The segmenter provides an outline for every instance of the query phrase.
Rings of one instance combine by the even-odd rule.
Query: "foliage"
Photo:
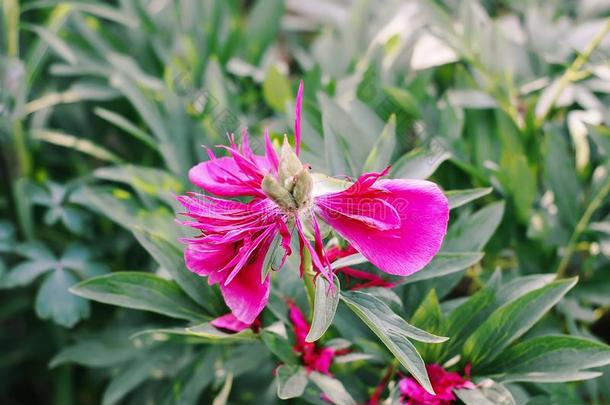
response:
[[[425,365],[434,363],[470,376],[477,388],[456,392],[463,403],[544,404],[548,403],[597,404],[609,402],[610,328],[610,144],[609,115],[610,5],[603,1],[518,2],[385,0],[381,1],[139,1],[1,1],[0,17],[0,252],[1,324],[0,397],[11,403],[249,403],[271,403],[290,398],[297,403],[366,403],[383,380],[383,398],[401,399],[395,383],[400,375],[410,375],[426,388],[432,387]],[[176,223],[176,195],[193,189],[186,176],[191,166],[209,158],[201,145],[225,144],[225,134],[248,126],[254,150],[262,152],[261,134],[267,129],[276,145],[292,129],[292,104],[299,80],[305,81],[302,159],[321,173],[352,176],[389,166],[391,178],[431,179],[442,187],[452,208],[450,226],[441,251],[426,268],[410,277],[390,279],[395,287],[352,290],[345,276],[336,277],[337,295],[323,294],[329,285],[319,277],[314,302],[310,302],[299,278],[299,262],[293,255],[281,272],[270,272],[274,288],[259,327],[229,334],[209,322],[228,311],[217,288],[185,269],[180,238],[192,235]],[[293,349],[295,337],[285,303],[289,297],[314,317],[307,341],[337,351],[330,375],[308,370]],[[356,255],[333,263],[382,274]]]

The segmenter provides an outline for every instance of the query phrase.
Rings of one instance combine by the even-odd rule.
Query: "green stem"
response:
[[[314,272],[310,253],[308,249],[304,249],[303,252],[304,273],[303,276],[304,285],[307,296],[308,301],[310,308],[310,314],[313,314],[313,312],[315,301],[315,281],[314,283],[315,272]]]
[[[610,173],[605,182],[590,202],[582,216],[578,222],[565,249],[563,256],[558,266],[556,273],[556,278],[559,279],[565,277],[570,260],[576,249],[580,237],[588,226],[594,213],[604,202],[610,192]]]
[[[564,73],[560,79],[550,101],[541,114],[536,120],[536,125],[539,129],[545,121],[546,118],[568,85],[582,77],[581,72],[582,67],[586,64],[593,52],[601,43],[610,30],[610,17],[604,27],[591,41],[584,50],[573,62]]]

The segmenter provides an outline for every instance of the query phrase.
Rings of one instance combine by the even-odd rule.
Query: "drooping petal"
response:
[[[261,271],[266,251],[269,247],[268,243],[266,249],[256,256],[254,261],[243,267],[230,283],[226,285],[221,284],[220,287],[221,292],[227,305],[238,320],[245,323],[252,323],[263,310],[267,303],[270,290],[270,278],[268,277],[261,284]]]
[[[246,329],[250,328],[251,324],[243,322],[236,318],[232,313],[228,313],[215,319],[210,322],[212,326],[220,329],[227,330],[233,332],[240,332]]]
[[[372,263],[386,273],[396,275],[407,276],[422,269],[439,250],[446,232],[449,213],[448,202],[441,190],[433,183],[422,180],[384,180],[370,181],[377,177],[367,173],[362,181],[358,181],[346,191],[320,196],[315,201],[317,214],[340,234]],[[394,210],[378,209],[360,210],[359,214],[372,215],[367,220],[335,208],[341,206],[357,206],[360,201],[365,205],[378,200],[390,206]],[[380,229],[379,224],[393,224],[395,220],[392,215],[396,212],[400,221],[396,228]]]

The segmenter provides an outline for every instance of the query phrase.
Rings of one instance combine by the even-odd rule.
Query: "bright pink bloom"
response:
[[[293,325],[293,329],[295,336],[295,342],[294,351],[301,355],[302,361],[305,367],[309,371],[316,371],[325,374],[329,374],[329,369],[333,359],[337,353],[334,349],[326,347],[320,347],[314,342],[306,342],[305,338],[309,332],[310,326],[304,315],[298,307],[293,303],[289,301],[289,317]]]
[[[249,146],[247,132],[243,133],[241,146],[235,143],[234,137],[230,135],[230,146],[223,146],[231,156],[218,157],[209,149],[210,160],[197,165],[188,172],[191,182],[206,191],[221,197],[251,197],[248,202],[224,200],[196,194],[178,197],[186,210],[185,215],[193,219],[182,223],[202,231],[199,237],[182,239],[187,244],[185,259],[188,269],[202,276],[207,276],[209,284],[219,284],[225,301],[237,319],[245,323],[251,323],[265,307],[269,293],[269,278],[261,279],[262,266],[275,237],[279,234],[283,253],[276,270],[280,268],[287,255],[291,254],[290,241],[292,232],[297,232],[301,251],[308,250],[315,270],[330,280],[332,272],[318,223],[319,218],[325,221],[372,263],[388,274],[407,276],[423,268],[439,250],[446,231],[448,219],[448,201],[435,183],[421,180],[379,180],[388,172],[365,173],[347,189],[325,193],[316,189],[315,179],[309,174],[308,166],[301,164],[296,156],[300,150],[300,131],[302,92],[302,82],[297,95],[295,117],[295,156],[278,156],[265,132],[265,156],[255,155]],[[314,244],[307,239],[306,234],[313,234]],[[285,147],[292,152],[286,140]]]
[[[463,388],[470,389],[475,388],[474,384],[461,376],[456,372],[448,372],[438,364],[431,364],[426,367],[431,383],[436,395],[429,394],[413,377],[408,377],[404,378],[399,381],[399,386],[404,404],[411,405],[451,405],[457,398],[453,391],[455,389],[459,389]]]
[[[345,284],[342,283],[347,289],[352,290],[375,287],[390,288],[394,287],[395,284],[376,275],[368,272],[353,268],[348,266],[335,269],[337,273],[342,273],[345,278]],[[344,257],[357,253],[357,252],[353,247],[349,246],[342,249],[338,246],[333,246],[325,252],[331,262]],[[355,281],[351,286],[350,281]]]

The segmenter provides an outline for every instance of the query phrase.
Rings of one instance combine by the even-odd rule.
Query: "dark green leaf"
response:
[[[86,280],[69,289],[74,294],[99,302],[129,308],[154,312],[175,318],[193,321],[200,321],[207,318],[202,311],[179,287],[176,283],[151,274],[139,272],[119,272]]]

